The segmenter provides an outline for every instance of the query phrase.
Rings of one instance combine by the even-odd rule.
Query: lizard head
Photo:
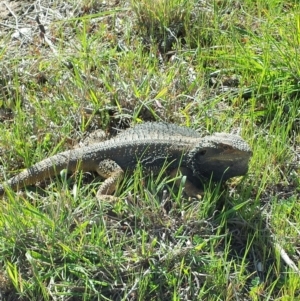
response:
[[[193,171],[194,175],[211,179],[214,181],[225,181],[230,178],[246,174],[248,170],[248,163],[252,155],[252,152],[249,146],[240,136],[223,133],[216,133],[214,134],[200,139],[195,145],[188,155],[188,161]]]

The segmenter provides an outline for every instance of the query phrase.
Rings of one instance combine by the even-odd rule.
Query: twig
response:
[[[7,3],[5,1],[4,4],[6,7],[14,17],[16,22],[16,27],[18,30],[18,18]]]
[[[10,25],[0,22],[0,25],[11,29],[18,30],[17,28],[11,25]]]
[[[277,243],[275,243],[275,247],[278,252],[279,252],[282,259],[292,270],[300,276],[300,271],[296,265],[290,258],[283,248]]]
[[[18,32],[19,32],[20,36],[22,35],[24,36],[28,39],[30,39],[30,37],[23,33],[21,29],[19,29],[18,16],[17,16],[6,2],[4,2],[4,4],[9,11],[13,16],[15,19],[15,27],[13,26],[2,23],[0,23],[0,25],[13,29]]]

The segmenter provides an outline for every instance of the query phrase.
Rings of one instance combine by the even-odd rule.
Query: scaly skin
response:
[[[247,143],[240,136],[222,133],[216,133],[210,136],[202,137],[192,129],[171,124],[161,123],[145,123],[122,132],[113,139],[66,151],[45,159],[26,169],[0,186],[0,196],[6,192],[4,187],[8,187],[14,191],[58,174],[64,169],[73,172],[77,170],[90,171],[95,171],[105,179],[98,190],[97,197],[100,198],[104,195],[109,195],[113,193],[117,184],[123,177],[124,171],[133,172],[138,162],[147,171],[158,172],[166,162],[170,173],[179,168],[197,177],[202,177],[218,181],[225,181],[229,178],[246,174],[248,169],[248,163],[252,153]],[[197,190],[191,188],[191,192],[186,191],[187,194],[193,196]],[[191,187],[190,183],[186,186]]]

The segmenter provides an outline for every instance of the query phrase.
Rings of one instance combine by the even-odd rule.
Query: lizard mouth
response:
[[[251,155],[250,151],[247,157],[244,153],[242,157],[237,156],[233,157],[232,156],[212,157],[208,159],[195,162],[194,168],[194,172],[200,176],[210,179],[214,181],[225,181],[233,177],[245,175],[248,171],[248,165]]]

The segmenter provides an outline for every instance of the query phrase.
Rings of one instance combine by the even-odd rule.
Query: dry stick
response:
[[[14,17],[16,22],[16,27],[18,31],[18,18],[7,3],[5,1],[4,4],[6,7]]]
[[[275,251],[276,249],[279,253],[282,260],[296,273],[300,276],[300,271],[298,267],[296,265],[290,258],[283,248],[284,247],[282,247],[272,239],[272,244],[274,245]],[[252,229],[254,229],[256,228],[251,226]]]
[[[5,1],[4,4],[9,11],[13,16],[15,19],[16,26],[15,27],[1,23],[0,24],[1,25],[15,30],[19,32],[21,36],[22,35],[26,37],[26,38],[30,39],[30,37],[26,35],[19,29],[18,18],[11,8],[10,7]]]
[[[298,267],[297,266],[288,255],[281,245],[279,243],[275,242],[275,240],[273,237],[271,240],[274,247],[277,252],[279,252],[281,258],[294,272],[300,276],[300,271]],[[270,228],[269,231],[271,231]]]
[[[290,258],[283,248],[277,243],[275,243],[275,249],[279,252],[282,259],[292,270],[300,276],[300,271],[296,265]]]
[[[11,29],[18,30],[15,26],[10,25],[0,22],[0,25]]]

